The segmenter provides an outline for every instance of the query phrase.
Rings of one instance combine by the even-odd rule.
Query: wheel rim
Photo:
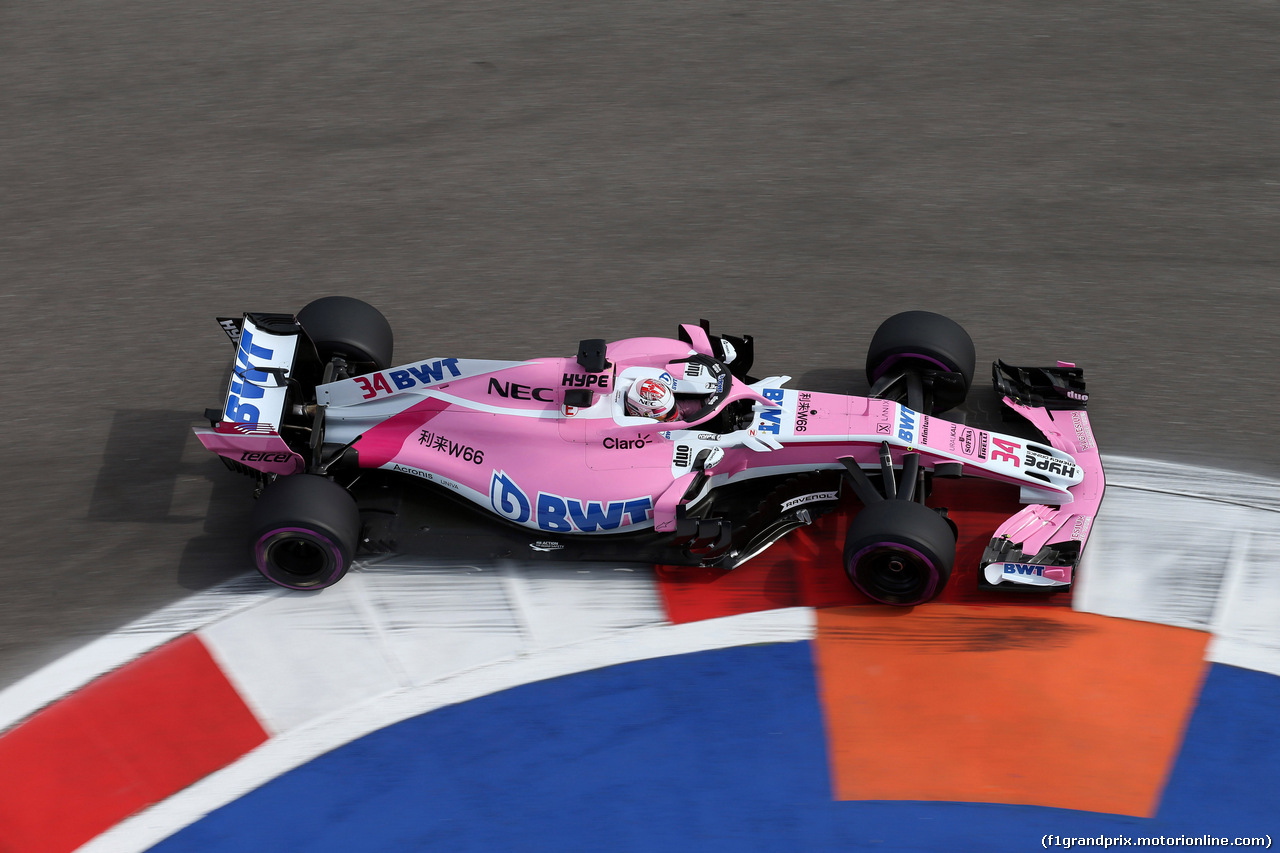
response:
[[[906,360],[920,361],[933,368],[949,372],[955,370],[955,368],[931,356],[919,353],[901,353],[887,357],[878,367],[871,377],[873,382],[887,372],[889,368],[901,361]]]
[[[847,572],[851,581],[863,593],[880,602],[905,606],[922,603],[932,598],[937,589],[940,574],[934,562],[920,551],[897,542],[878,542],[861,549],[848,561]]]
[[[264,534],[255,545],[255,556],[258,570],[273,583],[293,589],[312,589],[327,586],[337,580],[343,572],[344,563],[340,549],[325,535],[316,531],[299,528],[280,528]]]

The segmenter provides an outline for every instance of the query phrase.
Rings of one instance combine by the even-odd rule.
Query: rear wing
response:
[[[1081,369],[1065,361],[1052,368],[1017,368],[997,361],[993,366],[993,382],[1005,405],[1025,418],[1043,434],[1052,447],[1069,453],[1084,473],[1082,481],[1068,489],[1073,500],[1058,507],[1041,504],[1029,505],[999,526],[982,559],[980,585],[988,588],[1011,582],[1006,588],[1068,587],[1072,581],[1105,491],[1105,474],[1086,408],[1088,398]]]
[[[284,314],[250,313],[238,321],[219,317],[219,324],[237,346],[221,409],[205,410],[211,427],[197,427],[194,431],[204,446],[229,462],[228,467],[279,474],[298,473],[306,469],[305,459],[290,448],[281,434],[291,385],[296,388],[295,365],[299,355],[310,343],[293,316]]]

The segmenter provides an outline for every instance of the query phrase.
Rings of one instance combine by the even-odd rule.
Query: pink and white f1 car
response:
[[[1068,590],[1103,495],[1105,479],[1088,417],[1082,370],[1066,363],[1044,369],[993,364],[994,383],[1006,406],[1034,427],[1012,436],[938,416],[966,399],[974,374],[974,344],[961,326],[937,314],[915,311],[888,318],[873,336],[865,364],[871,392],[865,397],[789,389],[787,376],[752,377],[753,339],[710,334],[708,324],[680,326],[677,339],[583,340],[576,356],[510,361],[433,357],[393,366],[391,326],[375,308],[352,298],[329,297],[312,302],[296,315],[256,313],[219,321],[237,347],[224,406],[205,411],[211,427],[195,429],[200,441],[233,469],[255,477],[260,496],[253,513],[251,547],[257,569],[274,583],[293,589],[318,589],[337,582],[358,554],[618,560],[733,569],[838,504],[842,490],[851,489],[865,506],[848,528],[842,561],[852,584],[877,601],[904,606],[929,601],[947,584],[955,557],[955,529],[943,510],[927,505],[937,477],[979,477],[1019,485],[1024,508],[1000,525],[984,555],[980,583],[993,589]],[[630,414],[624,400],[629,387],[656,378],[674,391],[676,409],[668,422]],[[490,521],[477,533],[476,514]]]

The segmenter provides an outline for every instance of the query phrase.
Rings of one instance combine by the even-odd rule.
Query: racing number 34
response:
[[[402,391],[419,384],[426,385],[443,380],[445,368],[455,378],[461,375],[456,358],[445,358],[406,368],[376,373],[366,376],[353,377],[353,381],[363,390],[363,399],[372,399],[380,393],[391,394],[392,390],[388,378]]]
[[[993,461],[1004,460],[1012,462],[1015,467],[1020,467],[1020,458],[1018,454],[1021,449],[1021,445],[996,437],[993,434],[992,439],[993,444],[998,448],[991,451],[991,457]]]

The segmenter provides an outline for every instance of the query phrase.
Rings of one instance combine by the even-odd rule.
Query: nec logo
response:
[[[554,401],[551,388],[535,388],[517,383],[499,383],[496,379],[490,378],[487,393],[491,395],[496,394],[505,398],[521,400],[535,400],[549,403]]]
[[[585,387],[594,387],[604,390],[608,390],[609,386],[609,376],[606,374],[578,374],[564,373],[562,383],[563,386]]]
[[[760,416],[760,423],[758,428],[760,432],[776,435],[780,433],[781,419],[781,407],[774,407],[762,410]],[[781,389],[770,389],[763,390],[763,395],[766,399],[780,403],[784,400],[785,392]]]
[[[908,444],[914,444],[916,422],[913,413],[908,409],[904,407],[900,407],[899,412],[899,420],[897,437]]]

